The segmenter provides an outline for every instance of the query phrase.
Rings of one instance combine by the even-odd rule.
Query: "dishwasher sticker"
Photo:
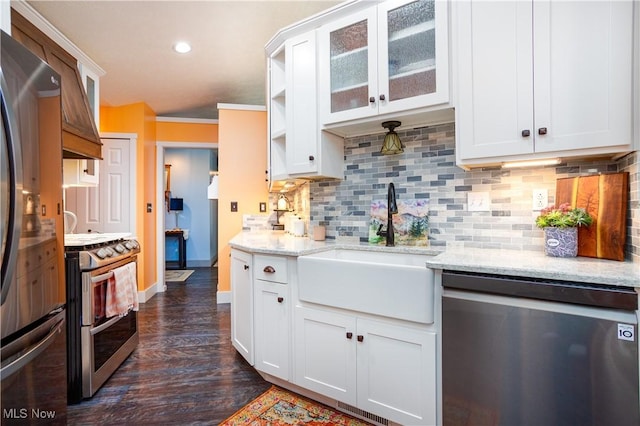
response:
[[[618,324],[618,340],[634,341],[635,339],[634,325],[625,324]]]

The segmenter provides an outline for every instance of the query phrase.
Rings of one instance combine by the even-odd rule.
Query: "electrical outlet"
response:
[[[468,192],[467,195],[467,211],[490,211],[490,194],[487,192]]]
[[[548,206],[548,189],[533,189],[532,200],[533,211],[540,211]]]

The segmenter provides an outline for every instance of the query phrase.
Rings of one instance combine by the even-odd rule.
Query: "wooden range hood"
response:
[[[62,104],[62,132],[63,158],[88,159],[102,159],[102,146],[88,99],[83,86],[76,59],[16,11],[12,8],[11,15],[12,37],[24,45],[35,54],[49,64],[61,76]]]

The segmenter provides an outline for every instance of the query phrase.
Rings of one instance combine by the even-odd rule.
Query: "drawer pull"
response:
[[[359,342],[363,342],[364,338],[364,336],[362,335],[358,335],[357,337],[357,341]]]
[[[268,273],[273,273],[277,272],[275,270],[272,266],[266,266],[263,270],[263,272]]]
[[[283,297],[278,297],[277,299],[278,303],[282,303],[284,299]]]
[[[351,332],[347,332],[346,334],[346,338],[348,339],[352,339],[353,335],[353,333]]]

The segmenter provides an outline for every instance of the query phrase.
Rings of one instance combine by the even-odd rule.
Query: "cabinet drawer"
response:
[[[254,279],[283,283],[287,283],[287,258],[276,256],[272,256],[254,255]]]

